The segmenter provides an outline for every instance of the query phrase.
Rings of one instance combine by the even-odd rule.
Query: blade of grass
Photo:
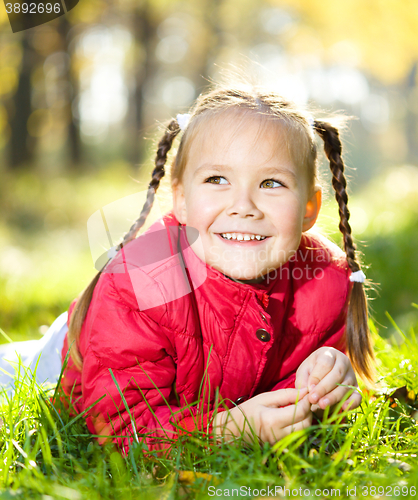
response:
[[[9,343],[13,343],[13,340],[3,331],[4,330],[0,328],[0,333]]]
[[[82,417],[90,410],[100,401],[107,395],[105,394],[104,394],[82,412],[80,413],[64,426],[61,430],[62,431],[68,428],[72,425],[78,420]],[[56,436],[55,432],[53,436],[49,438],[48,442],[50,443]],[[59,433],[59,430],[55,431]]]
[[[138,444],[139,442],[135,421],[133,418],[130,410],[125,398],[115,377],[111,368],[109,368],[109,370],[110,374],[121,397],[124,404],[126,410],[130,418],[135,439]]]

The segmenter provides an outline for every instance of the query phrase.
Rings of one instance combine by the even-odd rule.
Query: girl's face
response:
[[[193,227],[199,231],[201,245],[191,246],[199,258],[229,277],[240,280],[262,281],[264,275],[286,263],[299,247],[302,233],[312,227],[317,218],[321,203],[321,192],[319,186],[308,186],[307,174],[292,161],[287,147],[285,129],[276,121],[267,123],[258,115],[229,113],[219,115],[208,120],[191,144],[182,181],[173,185],[173,208],[176,218],[183,224]]]

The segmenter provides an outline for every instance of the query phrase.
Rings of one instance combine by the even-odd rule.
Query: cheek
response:
[[[187,208],[188,216],[191,220],[195,220],[200,226],[212,224],[214,218],[218,215],[220,210],[220,205],[218,201],[217,203],[216,197],[211,196],[206,193],[201,193],[197,196],[193,196],[189,203]]]
[[[207,193],[202,192],[198,195],[194,196],[189,205],[189,209],[195,217],[208,217],[214,214],[218,213],[222,206],[222,204],[216,200],[216,196],[211,195]]]
[[[284,225],[288,227],[296,226],[297,227],[302,223],[304,212],[302,215],[302,206],[297,199],[293,196],[289,197],[284,197],[277,202],[274,207],[270,207],[269,212],[275,219],[280,225]]]
[[[280,236],[282,243],[286,242],[287,246],[297,248],[300,242],[300,238],[302,233],[303,221],[303,216],[300,204],[288,202],[290,203],[284,203],[277,207],[273,215],[274,219],[274,223]]]

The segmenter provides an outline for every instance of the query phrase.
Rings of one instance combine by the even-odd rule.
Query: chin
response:
[[[226,269],[222,271],[225,275],[226,275],[234,279],[242,281],[260,279],[262,279],[263,275],[264,274],[254,272],[250,273],[249,272],[245,272],[245,270],[240,271],[236,269],[230,270]]]

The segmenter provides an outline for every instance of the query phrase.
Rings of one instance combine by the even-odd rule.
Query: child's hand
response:
[[[267,442],[272,445],[292,432],[310,426],[312,422],[312,414],[306,388],[301,390],[293,389],[284,389],[260,394],[239,405],[228,411],[222,412],[216,415],[213,428],[218,436],[230,437],[243,435],[246,442],[253,442],[253,438],[249,428],[248,423],[263,443]],[[248,422],[244,421],[246,416]]]
[[[350,361],[346,355],[334,348],[330,347],[323,347],[318,349],[314,352],[301,364],[296,373],[295,387],[300,388],[307,387],[309,390],[308,399],[313,406],[312,408],[313,412],[317,408],[325,409],[325,407],[334,405],[340,401],[348,391],[353,390],[349,388],[336,385],[341,384],[357,387],[357,381],[352,367]],[[354,391],[342,406],[343,410],[356,408],[360,405],[362,398],[359,392]]]

